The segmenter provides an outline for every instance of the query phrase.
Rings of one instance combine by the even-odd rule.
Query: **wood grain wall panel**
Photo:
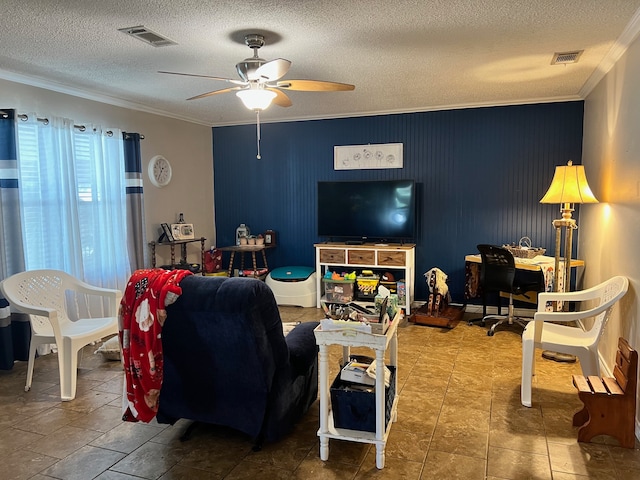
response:
[[[290,265],[315,265],[313,244],[323,240],[316,234],[316,182],[330,180],[376,180],[412,178],[418,183],[418,225],[416,257],[416,298],[424,300],[428,291],[421,274],[436,265],[447,273],[454,301],[462,301],[464,282],[464,254],[475,252],[477,243],[515,243],[523,236],[529,236],[535,245],[552,251],[554,238],[551,221],[559,216],[558,206],[538,204],[551,180],[555,167],[571,160],[581,164],[583,102],[560,103],[454,110],[353,118],[262,124],[262,160],[256,160],[255,125],[213,128],[216,232],[218,246],[234,242],[235,229],[242,221],[250,226],[252,233],[264,232],[268,228],[278,231],[278,247],[268,253],[270,267]],[[404,145],[404,169],[333,170],[333,149],[334,145],[355,145],[398,142]]]

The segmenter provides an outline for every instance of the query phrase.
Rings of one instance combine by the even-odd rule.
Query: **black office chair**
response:
[[[524,295],[532,291],[539,292],[544,290],[542,272],[529,278],[525,275],[521,279],[516,274],[514,257],[510,251],[502,247],[491,245],[481,244],[476,246],[480,253],[482,261],[480,271],[480,287],[482,291],[483,317],[477,320],[484,326],[486,321],[497,320],[488,331],[488,336],[493,336],[498,325],[505,323],[511,325],[515,323],[525,328],[527,322],[514,315],[513,295]],[[486,315],[487,301],[487,293],[509,293],[508,315],[501,315],[501,301],[498,295],[498,315]]]

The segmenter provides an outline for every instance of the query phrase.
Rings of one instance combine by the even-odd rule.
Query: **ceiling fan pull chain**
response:
[[[260,114],[259,116],[260,111],[256,109],[257,119],[257,157],[255,157],[259,160],[261,159],[260,148]]]

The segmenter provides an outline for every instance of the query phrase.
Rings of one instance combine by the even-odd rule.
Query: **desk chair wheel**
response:
[[[485,321],[483,321],[476,319],[477,320],[472,320],[468,321],[468,325],[471,326],[476,325],[474,324],[479,323],[483,328],[485,325]]]
[[[487,332],[487,335],[491,337],[494,336],[495,332],[495,330],[491,329]]]

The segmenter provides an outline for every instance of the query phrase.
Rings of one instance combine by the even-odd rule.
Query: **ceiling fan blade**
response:
[[[243,86],[248,84],[248,82],[243,82],[243,81],[226,78],[206,75],[193,74],[176,72],[162,71],[158,71],[158,73],[176,75],[195,77],[205,78],[215,80],[223,81],[239,85],[243,85]]]
[[[283,77],[288,71],[291,65],[291,61],[281,58],[275,59],[265,63],[258,68],[255,73],[256,78],[265,81],[275,81]]]
[[[277,82],[276,86],[279,88],[301,91],[348,91],[356,89],[354,85],[342,83],[313,80],[285,80]]]
[[[208,97],[214,95],[226,93],[234,91],[240,90],[243,88],[239,87],[229,87],[229,88],[217,90],[201,94],[187,99],[188,100],[194,100],[203,98]]]
[[[272,103],[277,105],[281,107],[289,107],[292,105],[292,101],[290,99],[285,93],[280,90],[276,88],[267,88],[265,89],[276,93],[276,97],[272,101]]]

